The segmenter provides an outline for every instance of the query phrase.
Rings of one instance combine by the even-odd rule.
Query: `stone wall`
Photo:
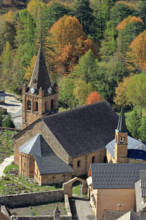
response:
[[[25,217],[17,217],[17,218],[13,216],[12,215],[11,220],[54,220],[54,217],[52,216],[39,216]],[[72,218],[73,217],[65,216],[60,216],[60,220],[71,220]]]
[[[45,204],[51,202],[59,201],[64,200],[64,194],[63,190],[57,190],[53,191],[46,192],[34,193],[29,193],[16,195],[8,196],[1,196],[0,199],[0,205],[4,205],[11,208],[18,207],[22,207],[36,205]]]
[[[35,122],[28,127],[23,130],[20,132],[15,136],[14,151],[14,163],[18,165],[19,165],[19,153],[18,148],[24,144],[26,142],[39,133],[42,134],[46,141],[56,154],[58,156],[64,160],[67,164],[69,161],[69,156],[62,146],[58,141],[51,131],[41,119],[36,122]]]

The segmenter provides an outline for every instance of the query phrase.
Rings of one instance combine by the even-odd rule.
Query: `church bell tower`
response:
[[[128,144],[128,139],[127,141],[128,137],[128,134],[125,122],[125,118],[123,108],[121,108],[121,112],[119,118],[117,129],[115,131],[115,163],[126,163],[127,161],[127,156],[128,148],[127,150]]]
[[[29,86],[27,88],[25,84],[23,87],[22,102],[22,129],[23,129],[38,119],[47,115],[55,113],[58,111],[58,101],[57,86],[52,87],[46,65],[45,60],[42,49],[40,46],[38,53],[36,61],[32,75]]]

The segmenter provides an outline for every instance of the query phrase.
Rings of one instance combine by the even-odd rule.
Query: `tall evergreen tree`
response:
[[[90,6],[89,1],[90,0],[75,0],[73,4],[73,9],[72,7],[73,13],[73,15],[79,20],[83,27],[83,31],[84,30],[86,34],[92,34],[92,28],[91,30],[92,24],[92,23],[94,20],[93,12]]]
[[[144,117],[142,121],[142,125],[140,131],[140,137],[142,141],[146,142],[146,117]]]
[[[0,58],[1,68],[1,73],[2,77],[1,78],[3,87],[8,90],[9,89],[11,88],[12,82],[12,65],[13,61],[12,50],[11,46],[9,42],[6,42],[6,44]]]
[[[130,132],[134,138],[139,139],[140,137],[140,131],[141,123],[141,119],[137,111],[133,111],[133,112],[129,120],[129,126],[128,128]]]

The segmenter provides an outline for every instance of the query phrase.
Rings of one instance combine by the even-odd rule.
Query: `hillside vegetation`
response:
[[[146,4],[145,0],[135,1],[99,0],[49,1],[29,0],[29,2],[25,1],[1,1],[6,7],[6,2],[10,3],[14,2],[18,10],[1,14],[0,21],[0,88],[15,92],[20,94],[23,83],[28,84],[32,73],[38,49],[42,41],[42,43],[52,83],[57,83],[59,87],[59,105],[63,108],[72,108],[102,100],[106,100],[119,110],[121,105],[126,106],[137,107],[141,119],[143,115],[142,109],[146,106],[146,59],[145,50],[146,32],[145,28],[146,20]],[[18,7],[17,2],[21,3],[22,7]]]

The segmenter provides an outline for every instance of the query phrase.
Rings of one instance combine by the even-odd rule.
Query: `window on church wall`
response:
[[[125,137],[121,136],[120,139],[120,144],[124,144],[125,142]]]
[[[95,163],[95,156],[93,156],[92,159],[92,163]]]
[[[29,99],[27,102],[27,110],[31,110],[31,101]]]
[[[80,167],[81,165],[81,161],[79,159],[77,162],[77,167]]]
[[[48,110],[48,102],[45,102],[45,112],[49,111]]]
[[[51,111],[54,111],[54,100],[52,98],[51,103]]]
[[[35,102],[34,105],[34,111],[38,111],[38,102]]]

